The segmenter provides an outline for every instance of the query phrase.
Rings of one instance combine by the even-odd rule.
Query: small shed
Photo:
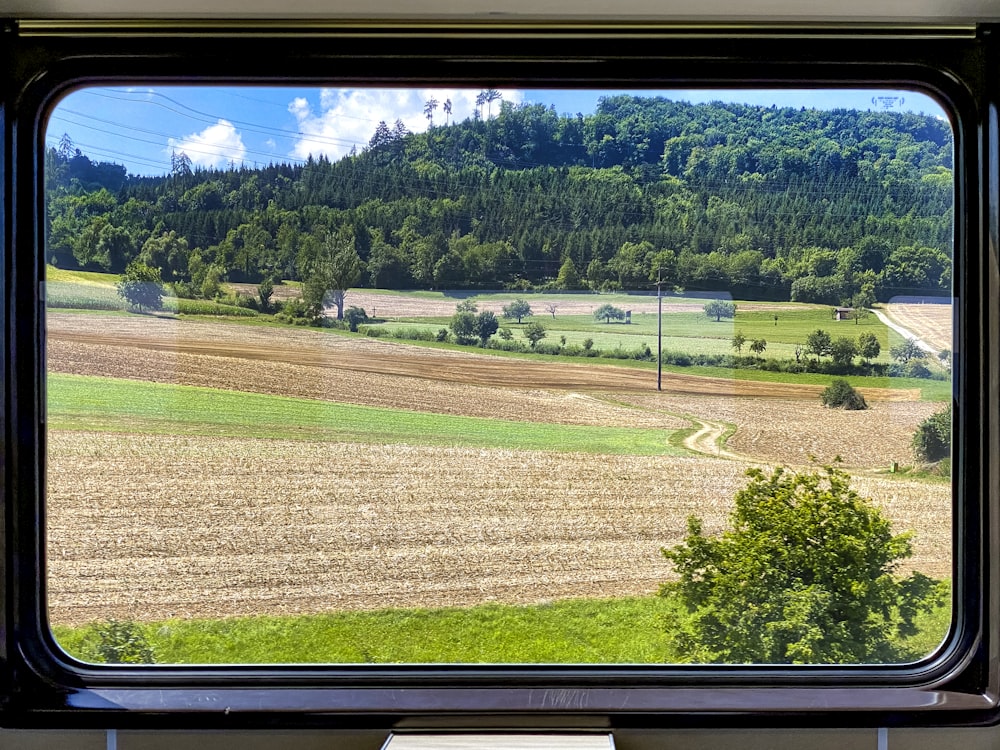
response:
[[[847,320],[851,319],[855,308],[847,307],[837,307],[833,309],[833,319],[837,321]]]

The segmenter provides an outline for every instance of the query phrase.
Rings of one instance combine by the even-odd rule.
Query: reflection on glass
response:
[[[953,212],[953,135],[939,105],[913,91],[687,91],[683,92],[151,88],[84,88],[55,107],[46,130],[48,439],[46,512],[49,614],[59,644],[79,659],[116,663],[680,663],[695,662],[882,663],[914,660],[932,652],[949,628],[952,518],[950,484]]]

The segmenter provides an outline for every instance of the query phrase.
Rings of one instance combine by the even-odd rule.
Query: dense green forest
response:
[[[198,297],[208,281],[308,280],[319,268],[348,259],[358,285],[388,288],[650,289],[653,279],[684,290],[727,290],[738,298],[768,298],[841,304],[862,297],[884,299],[900,294],[945,294],[950,290],[954,199],[952,133],[945,120],[909,113],[797,109],[722,103],[696,105],[659,98],[605,97],[593,115],[561,116],[546,106],[501,103],[498,114],[434,127],[417,135],[381,122],[366,149],[339,160],[311,159],[303,165],[275,164],[259,169],[194,170],[184,154],[175,154],[172,173],[161,177],[132,177],[119,165],[92,161],[67,139],[47,152],[48,260],[61,267],[121,272],[133,258],[157,268],[182,293]]]

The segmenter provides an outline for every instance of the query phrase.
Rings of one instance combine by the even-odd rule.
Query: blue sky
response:
[[[422,110],[429,99],[452,102],[451,122],[472,117],[479,89],[379,89],[204,87],[157,86],[153,87],[92,87],[73,92],[60,101],[51,114],[46,133],[46,144],[56,146],[64,133],[91,159],[124,164],[131,174],[152,175],[169,172],[171,153],[185,151],[195,166],[225,168],[228,164],[256,166],[274,162],[300,163],[323,153],[333,161],[367,144],[380,120],[391,125],[400,118],[411,132],[422,132],[430,125]],[[515,103],[528,102],[554,105],[559,114],[592,113],[602,95],[625,93],[660,96],[693,102],[734,101],[755,104],[815,108],[893,109],[944,117],[943,109],[931,98],[913,91],[859,90],[555,91],[501,89],[503,100]],[[434,124],[443,124],[446,117],[440,105],[434,113]],[[500,103],[493,103],[494,116]]]

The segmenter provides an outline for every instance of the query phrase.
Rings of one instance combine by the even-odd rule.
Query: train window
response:
[[[270,725],[336,721],[403,728],[445,717],[521,716],[533,728],[585,717],[595,726],[771,720],[943,724],[987,721],[997,709],[995,567],[995,446],[997,269],[990,255],[998,132],[982,62],[997,50],[988,29],[845,29],[422,25],[140,26],[24,23],[13,34],[4,103],[7,358],[3,537],[7,606],[0,647],[9,722],[89,723],[117,710],[142,727],[182,717],[202,727],[238,716]]]
[[[909,90],[630,91],[487,89],[315,89],[133,86],[82,88],[58,102],[46,129],[47,603],[56,638],[73,656],[103,662],[868,663],[904,662],[926,657],[943,641],[951,622],[952,504],[950,479],[954,143],[946,112],[933,99]]]

